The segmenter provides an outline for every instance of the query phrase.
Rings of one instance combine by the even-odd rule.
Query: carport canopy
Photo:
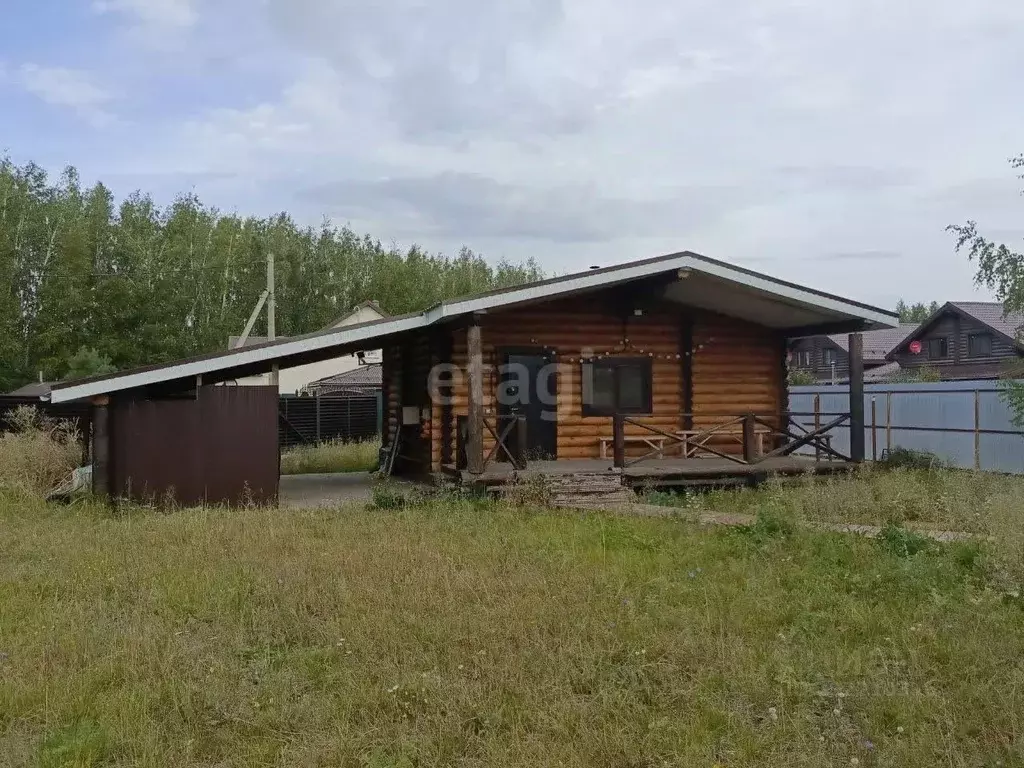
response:
[[[315,332],[309,334],[106,375],[57,383],[45,397],[57,404],[134,390],[188,390],[199,384],[210,384],[325,360],[363,350],[387,347],[408,333],[429,326],[451,322],[464,316],[566,297],[642,281],[654,281],[663,300],[715,312],[785,332],[793,337],[827,333],[843,333],[894,327],[899,317],[892,312],[777,279],[687,251],[654,258],[596,269],[437,304],[425,311]]]

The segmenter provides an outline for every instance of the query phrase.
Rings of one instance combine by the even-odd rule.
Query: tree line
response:
[[[419,311],[441,300],[540,279],[544,275],[533,259],[520,264],[503,261],[494,266],[465,246],[454,256],[429,253],[415,245],[404,250],[324,220],[318,227],[299,226],[286,212],[265,218],[230,215],[202,203],[195,194],[181,195],[163,208],[145,193],[135,192],[119,203],[103,183],[84,188],[76,170],[70,166],[55,180],[34,163],[18,166],[7,158],[0,159],[0,278],[7,290],[0,291],[0,393],[42,376],[48,380],[160,362],[225,348],[229,334],[239,334],[266,284],[267,255],[273,252],[277,301],[276,332],[281,337],[324,328],[360,302],[373,298],[390,314]],[[252,333],[265,332],[265,312]]]

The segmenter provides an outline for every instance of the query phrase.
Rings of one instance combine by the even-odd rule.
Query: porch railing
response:
[[[495,461],[505,457],[517,471],[527,467],[528,442],[526,417],[521,416],[499,417],[494,425],[488,418],[483,420],[484,429],[493,437],[494,442],[479,468],[471,466],[467,452],[468,441],[468,416],[457,416],[456,469],[468,469],[471,473],[480,474]]]
[[[780,415],[765,416],[752,413],[735,416],[725,416],[723,421],[700,431],[690,430],[674,432],[659,428],[622,414],[613,415],[613,465],[618,468],[625,468],[655,458],[661,458],[678,444],[682,458],[704,453],[739,464],[752,465],[771,459],[789,455],[805,447],[814,448],[816,460],[823,454],[841,461],[853,460],[832,447],[830,432],[851,419],[850,413],[829,414],[836,417],[822,426],[817,421],[812,431],[794,419],[808,414],[787,412]],[[649,451],[641,456],[627,459],[625,426],[629,424],[656,435],[669,444]],[[714,440],[726,436],[733,438],[739,437],[741,452],[737,455],[710,445]],[[759,433],[780,445],[765,453],[759,453]],[[681,414],[688,422],[696,414]]]

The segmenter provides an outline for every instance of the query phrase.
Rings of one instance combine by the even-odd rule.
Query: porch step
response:
[[[622,484],[622,479],[619,474],[599,473],[576,473],[558,476],[548,476],[547,485],[551,495],[551,503],[556,506],[592,507],[596,508],[626,504],[635,501],[636,497],[632,490]]]

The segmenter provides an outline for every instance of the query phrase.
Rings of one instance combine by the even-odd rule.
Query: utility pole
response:
[[[274,263],[274,256],[271,250],[267,256],[267,325],[268,339],[273,342],[276,338],[276,309],[275,286]],[[270,376],[270,385],[277,387],[279,384],[279,375],[278,366],[274,364]]]

